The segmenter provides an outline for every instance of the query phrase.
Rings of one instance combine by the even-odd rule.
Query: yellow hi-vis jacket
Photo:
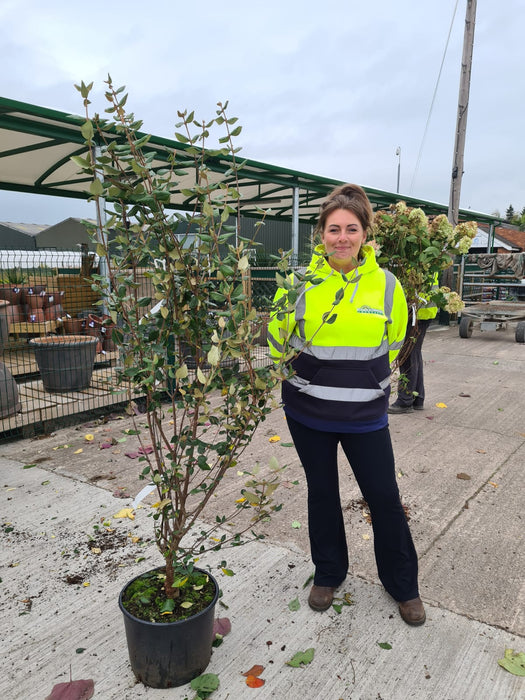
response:
[[[407,304],[401,285],[394,275],[378,266],[373,248],[364,245],[362,251],[364,258],[357,268],[346,274],[347,283],[327,262],[323,245],[316,247],[308,272],[315,272],[315,282],[297,283],[298,294],[294,309],[280,321],[274,313],[269,325],[268,341],[272,357],[278,362],[286,353],[287,343],[298,351],[291,364],[292,373],[282,384],[283,405],[287,415],[314,429],[342,432],[367,432],[387,426],[387,411],[390,392],[390,363],[394,360],[403,344],[407,321]],[[327,312],[338,314],[334,323],[323,323],[322,318]],[[336,292],[344,290],[341,301],[333,307]],[[280,288],[275,300],[288,293]]]

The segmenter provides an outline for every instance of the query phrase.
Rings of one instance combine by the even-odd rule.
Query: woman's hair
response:
[[[360,186],[353,184],[344,184],[333,190],[321,206],[319,218],[316,226],[315,233],[319,235],[323,232],[328,216],[338,209],[342,209],[350,211],[358,218],[365,232],[367,232],[372,222],[373,212],[370,202],[365,192]]]

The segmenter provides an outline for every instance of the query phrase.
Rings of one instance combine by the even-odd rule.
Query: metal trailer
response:
[[[463,338],[471,338],[474,327],[482,331],[493,331],[504,330],[507,328],[507,324],[516,322],[515,333],[515,340],[519,343],[525,343],[525,304],[512,302],[492,301],[478,304],[471,306],[467,306],[462,313],[459,326],[459,335]]]

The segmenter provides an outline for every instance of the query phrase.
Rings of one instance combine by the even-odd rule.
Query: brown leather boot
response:
[[[311,589],[308,599],[308,604],[313,610],[321,612],[327,610],[332,604],[334,596],[335,587],[318,586],[314,584]]]
[[[399,611],[402,618],[406,623],[412,626],[418,626],[423,625],[426,619],[426,615],[424,607],[420,597],[418,597],[407,601],[399,603]]]

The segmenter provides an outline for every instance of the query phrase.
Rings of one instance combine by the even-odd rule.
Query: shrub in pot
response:
[[[89,114],[90,85],[78,85],[87,112],[82,129],[90,156],[72,158],[82,171],[93,178],[90,192],[97,209],[98,226],[84,222],[98,242],[97,253],[107,266],[107,276],[93,275],[93,284],[98,288],[124,363],[119,377],[145,398],[147,431],[138,438],[151,446],[144,450],[141,478],[149,482],[157,497],[152,513],[155,538],[163,560],[161,568],[147,572],[125,586],[119,599],[124,614],[130,658],[135,676],[148,686],[167,687],[188,682],[203,671],[211,655],[213,611],[219,586],[201,559],[206,552],[260,538],[254,527],[281,507],[273,502],[281,469],[273,457],[264,469],[256,465],[246,473],[241,492],[227,513],[205,520],[214,494],[272,408],[273,389],[282,377],[282,367],[260,366],[252,325],[257,318],[243,287],[252,243],[227,222],[239,214],[238,167],[233,139],[240,131],[219,103],[216,118],[204,124],[197,121],[192,113],[180,112],[177,136],[183,155],[168,154],[164,171],[151,167],[156,153],[149,136],[139,133],[141,123],[124,109],[127,98],[108,78],[106,95],[111,122]],[[196,174],[194,184],[184,186],[189,213],[169,213],[166,207],[179,177],[188,172]],[[219,157],[231,163],[229,182],[220,182],[210,168],[210,160]],[[218,148],[211,153],[204,147],[211,126],[225,129]],[[154,297],[139,297],[138,270],[147,270]],[[183,650],[184,639],[199,643],[200,649]],[[118,145],[106,136],[108,127],[121,138]],[[224,560],[217,569],[230,573]],[[111,249],[102,242],[111,235]]]

